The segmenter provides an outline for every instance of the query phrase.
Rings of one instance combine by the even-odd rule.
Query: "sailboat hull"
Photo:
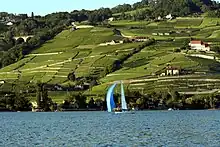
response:
[[[116,114],[135,114],[135,112],[133,111],[123,111],[119,112],[113,112]]]

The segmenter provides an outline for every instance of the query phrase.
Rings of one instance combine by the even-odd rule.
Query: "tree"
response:
[[[74,72],[70,73],[68,75],[68,80],[73,81],[75,81],[76,78]]]
[[[23,38],[19,38],[16,40],[16,44],[21,44],[25,41],[24,40]]]
[[[16,93],[14,99],[15,99],[14,104],[14,109],[17,111],[25,111],[30,110],[31,106],[30,100],[25,96],[24,95],[20,93]]]
[[[213,51],[217,53],[220,53],[220,46],[214,46],[210,49]]]
[[[95,108],[95,102],[93,98],[91,98],[88,104],[89,108]]]
[[[34,19],[34,12],[31,13],[31,18]]]
[[[86,108],[86,97],[80,93],[76,95],[75,94],[75,99],[77,104],[78,104],[80,108]]]
[[[45,88],[45,84],[43,83],[37,82],[36,87],[36,94],[38,109],[42,109],[44,111],[50,111],[50,106],[54,105],[53,104],[52,99],[48,97],[48,94],[46,89]]]
[[[176,49],[175,47],[174,52],[178,53],[176,52],[181,52],[181,49],[177,48]]]

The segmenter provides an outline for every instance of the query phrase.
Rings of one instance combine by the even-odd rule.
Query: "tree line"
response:
[[[35,98],[31,100],[25,92],[20,89],[20,85],[13,84],[13,90],[9,92],[1,91],[0,94],[0,110],[15,111],[31,111],[32,107],[33,107],[31,101],[36,101],[37,105],[36,109],[40,111],[53,111],[58,110],[62,111],[75,110],[106,110],[107,106],[106,105],[106,95],[98,96],[85,95],[80,92],[76,92],[68,94],[67,98],[64,99],[63,103],[59,104],[53,101],[51,97],[48,94],[48,89],[46,88],[46,84],[38,82],[31,88],[34,88],[34,96]],[[140,110],[147,110],[149,109],[154,110],[171,108],[176,109],[205,109],[220,108],[220,93],[215,93],[199,95],[195,94],[196,95],[190,95],[180,94],[176,91],[168,88],[169,89],[159,89],[154,91],[142,93],[143,92],[133,90],[125,89],[125,94],[127,103],[129,108],[137,108]],[[117,106],[120,106],[120,93],[114,94],[114,99]]]

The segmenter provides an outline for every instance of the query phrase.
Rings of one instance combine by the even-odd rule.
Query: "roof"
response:
[[[204,42],[200,40],[193,40],[189,43],[194,44],[206,45],[204,46],[207,47],[209,46],[209,44]]]
[[[146,37],[138,36],[136,37],[134,38],[136,39],[146,39]]]
[[[200,40],[193,40],[192,39],[191,44],[201,44],[204,43]]]
[[[167,66],[166,69],[169,70],[180,70],[180,67],[171,66]]]

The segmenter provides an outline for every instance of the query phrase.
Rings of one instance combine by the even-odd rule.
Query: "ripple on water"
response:
[[[104,147],[111,147],[155,146],[167,146],[171,147],[192,146],[211,146],[215,147],[220,146],[219,139],[220,131],[220,111],[175,111],[171,112],[159,111],[148,111],[146,112],[138,112],[134,115],[115,115],[104,112],[79,112],[45,113],[0,113],[0,131],[4,133],[0,133],[0,146],[14,147],[15,146],[40,146],[38,147],[47,146],[54,146],[59,147],[63,146]]]

